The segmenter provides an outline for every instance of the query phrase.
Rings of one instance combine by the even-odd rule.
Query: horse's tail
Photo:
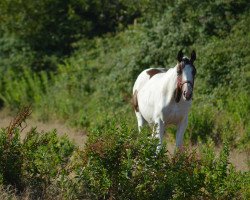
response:
[[[133,107],[136,112],[139,112],[138,100],[137,96],[138,92],[136,89],[135,91],[132,98],[132,103]]]

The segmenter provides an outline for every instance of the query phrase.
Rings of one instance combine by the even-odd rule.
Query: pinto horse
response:
[[[177,65],[174,67],[169,69],[161,68],[153,68],[147,69],[140,73],[133,87],[133,97],[132,101],[138,123],[138,128],[140,132],[142,127],[146,122],[152,126],[155,137],[159,138],[159,144],[157,149],[161,148],[164,131],[166,125],[173,124],[177,126],[176,141],[176,146],[180,148],[183,144],[183,137],[188,121],[188,112],[191,106],[196,70],[194,64],[196,58],[196,54],[194,50],[192,51],[190,59],[182,54],[182,50],[179,50],[177,57]]]

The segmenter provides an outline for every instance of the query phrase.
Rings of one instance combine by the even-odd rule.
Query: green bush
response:
[[[0,134],[0,183],[6,185],[11,185],[19,189],[20,190],[22,190],[23,186],[22,177],[22,168],[23,158],[22,145],[20,139],[19,131],[18,130],[14,130],[11,132],[6,129],[1,129]]]
[[[15,128],[11,133],[6,129],[2,129],[0,133],[0,184],[6,187],[10,186],[20,192],[26,190],[32,190],[31,197],[38,198],[47,197],[51,194],[58,195],[59,185],[63,183],[64,177],[69,175],[69,171],[66,170],[71,156],[76,147],[66,137],[60,138],[57,136],[56,131],[45,133],[38,133],[34,128],[29,132],[23,142],[21,142],[20,135],[20,128]]]
[[[234,96],[229,95],[225,103],[220,98],[216,98],[207,96],[206,99],[206,103],[204,104],[202,99],[195,99],[190,113],[189,114],[189,120],[187,129],[185,135],[185,137],[188,142],[191,141],[192,144],[196,144],[200,141],[205,144],[211,138],[215,144],[219,145],[226,141],[228,141],[231,147],[241,146],[243,143],[245,146],[249,145],[249,141],[247,128],[250,124],[244,120],[248,119],[245,114],[246,110],[249,110],[248,105],[244,99],[245,95],[241,92],[236,100]]]
[[[88,140],[83,150],[77,148],[66,138],[59,138],[54,131],[46,133],[38,133],[35,129],[31,130],[25,138],[23,142],[20,141],[18,128],[12,133],[13,138],[6,134],[6,130],[2,129],[0,136],[0,162],[1,166],[0,175],[0,183],[6,187],[10,184],[19,191],[26,190],[31,191],[30,197],[47,199],[52,196],[59,199],[81,199],[85,198],[94,199],[107,199],[111,198],[120,199],[181,199],[185,198],[192,199],[244,199],[248,195],[248,187],[249,173],[236,172],[228,161],[229,151],[229,147],[226,143],[218,158],[215,154],[214,142],[210,141],[206,145],[201,147],[200,153],[188,150],[182,151],[176,150],[175,155],[170,155],[166,149],[166,144],[164,144],[161,150],[156,154],[156,148],[158,143],[157,139],[152,138],[151,134],[146,130],[139,133],[120,121],[119,123],[111,122],[107,123],[105,127],[96,129],[89,133]]]
[[[32,129],[25,138],[23,142],[22,149],[24,157],[23,162],[23,180],[26,186],[30,187],[36,195],[41,196],[42,194],[46,194],[47,190],[52,183],[61,177],[65,175],[67,171],[65,168],[66,167],[71,155],[74,151],[75,147],[66,137],[58,138],[56,131],[49,132],[42,134],[38,133],[35,129]]]
[[[4,102],[5,106],[11,109],[16,110],[22,106],[29,104],[33,104],[37,106],[41,106],[41,102],[44,97],[49,91],[50,84],[52,81],[49,74],[45,72],[36,73],[28,68],[21,68],[17,73],[15,70],[9,69],[6,70],[3,77],[1,79],[0,86],[1,90],[0,97]]]
[[[202,108],[198,107],[200,109],[194,110],[193,109],[189,116],[189,122],[186,133],[190,140],[191,140],[192,144],[196,144],[199,141],[205,142],[210,138],[211,138],[218,144],[220,144],[221,140],[222,139],[220,134],[214,133],[215,123],[215,119],[216,113],[215,115],[214,110],[211,110],[211,105]]]
[[[132,130],[122,123],[118,126],[111,123],[107,129],[97,130],[89,134],[89,139],[83,152],[77,155],[73,161],[76,174],[77,183],[81,186],[75,194],[79,194],[84,191],[87,197],[94,199],[107,199],[111,198],[120,199],[181,199],[185,198],[192,199],[202,199],[206,198],[213,199],[243,198],[246,193],[241,193],[246,187],[244,179],[248,175],[236,172],[228,162],[228,158],[229,152],[227,143],[219,157],[215,156],[214,149],[211,145],[204,148],[200,156],[195,152],[185,151],[181,152],[177,152],[172,156],[169,155],[165,145],[157,155],[156,152],[157,140],[153,139],[148,133],[144,132],[138,134],[137,131]]]

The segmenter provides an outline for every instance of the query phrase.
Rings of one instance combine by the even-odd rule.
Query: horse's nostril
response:
[[[184,91],[184,96],[186,96],[186,91]]]

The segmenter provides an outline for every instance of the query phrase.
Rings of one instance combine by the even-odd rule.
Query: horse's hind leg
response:
[[[138,129],[140,133],[142,128],[142,127],[146,122],[146,121],[143,117],[140,112],[135,112],[137,119],[138,125]]]
[[[133,95],[132,102],[135,112],[137,119],[139,132],[140,132],[142,127],[146,122],[146,121],[141,114],[139,110],[138,100],[137,96],[138,92],[136,89]]]

